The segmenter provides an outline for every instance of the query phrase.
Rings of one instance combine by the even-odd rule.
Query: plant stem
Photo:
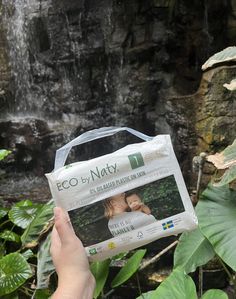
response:
[[[7,220],[0,224],[0,228],[1,227],[10,222],[11,222],[8,218]]]
[[[142,292],[141,288],[140,283],[138,272],[136,272],[136,276],[137,284],[140,297],[142,294]]]
[[[231,281],[235,283],[234,280],[233,276],[228,269],[220,257],[218,255],[218,259],[220,263],[224,269],[228,276]]]
[[[111,289],[108,293],[104,294],[105,295],[101,298],[104,299],[108,297],[108,296],[112,294],[115,290],[113,289]]]
[[[220,257],[218,255],[218,259],[220,263],[224,269],[228,276],[230,280],[233,284],[234,290],[234,298],[236,298],[236,280],[235,275],[232,275],[227,267]]]
[[[201,265],[199,268],[199,296],[202,297],[203,291],[203,270]]]
[[[149,260],[141,264],[140,269],[139,267],[139,271],[145,269],[146,267],[160,259],[161,256],[168,251],[173,247],[176,245],[177,245],[178,241],[177,240],[175,241],[165,248],[160,252],[152,258]]]

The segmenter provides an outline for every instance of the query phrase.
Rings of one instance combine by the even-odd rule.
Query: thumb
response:
[[[61,242],[62,246],[67,244],[71,242],[74,239],[75,235],[74,231],[70,222],[69,216],[67,212],[65,212],[62,208],[58,207],[55,207],[54,210],[55,223],[55,227],[56,229]]]

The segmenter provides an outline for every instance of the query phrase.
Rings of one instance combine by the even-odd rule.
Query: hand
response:
[[[87,256],[84,248],[81,242],[75,234],[71,224],[67,213],[62,209],[58,207],[54,208],[55,224],[52,232],[51,243],[51,256],[58,275],[58,288],[51,298],[56,299],[89,299],[93,297],[93,292],[95,285],[95,280],[90,270]]]

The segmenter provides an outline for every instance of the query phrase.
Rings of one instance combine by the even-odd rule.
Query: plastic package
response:
[[[51,192],[56,205],[62,207],[68,211],[75,231],[84,244],[90,260],[102,260],[122,252],[130,250],[166,236],[175,235],[187,230],[194,230],[197,225],[197,218],[186,188],[178,162],[175,155],[169,135],[159,135],[155,137],[150,137],[130,128],[124,127],[106,127],[86,132],[59,149],[56,154],[54,172],[45,175],[48,179]],[[112,153],[95,158],[87,161],[77,162],[64,166],[67,157],[72,147],[97,139],[109,136],[125,130],[145,141],[128,145]]]

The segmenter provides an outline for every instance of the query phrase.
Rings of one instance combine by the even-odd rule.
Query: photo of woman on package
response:
[[[70,218],[76,233],[83,241],[85,246],[90,246],[98,243],[140,228],[174,215],[184,211],[184,207],[181,199],[175,179],[173,175],[161,179],[138,187],[137,188],[125,191],[104,199],[100,201],[75,210],[69,211]]]
[[[156,221],[155,216],[151,215],[151,211],[148,206],[143,203],[139,195],[133,192],[128,193],[123,193],[113,196],[109,198],[104,201],[105,216],[108,220],[108,227],[112,235],[115,236],[132,230],[137,229],[152,223]]]

